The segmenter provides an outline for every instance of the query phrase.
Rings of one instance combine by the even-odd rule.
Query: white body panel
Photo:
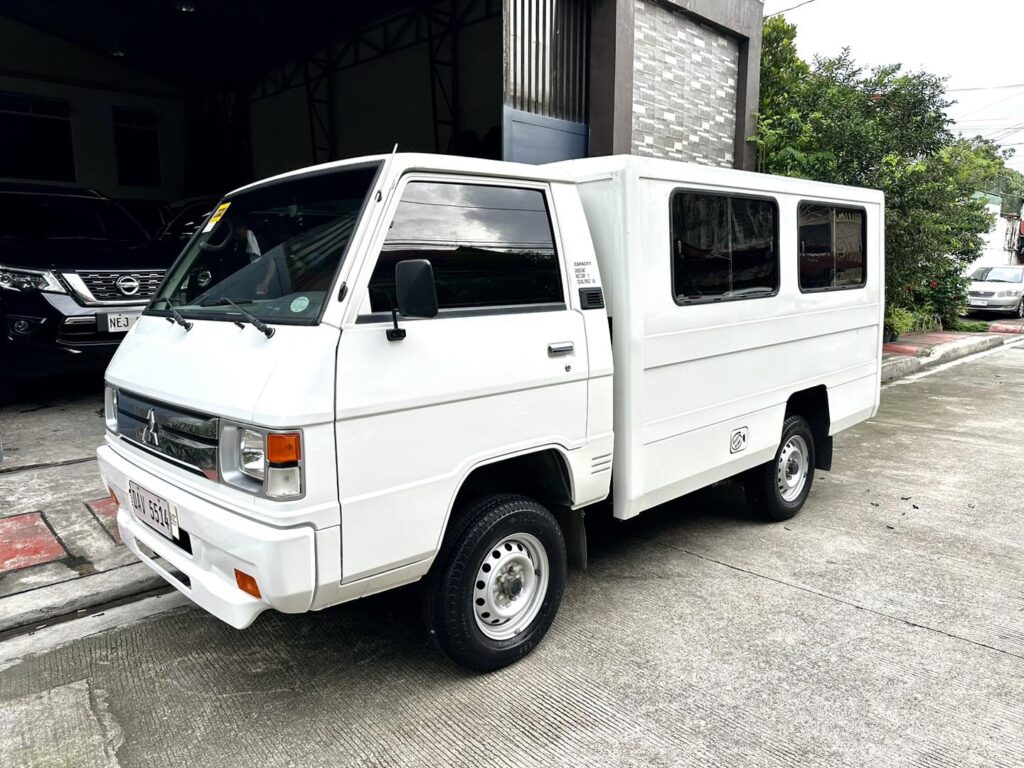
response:
[[[778,445],[787,400],[794,392],[816,386],[827,387],[832,434],[872,415],[878,404],[882,302],[882,199],[879,193],[725,170],[632,158],[602,158],[538,167],[454,157],[398,155],[386,159],[318,326],[279,326],[273,339],[226,321],[195,320],[190,333],[160,317],[144,316],[129,333],[107,371],[107,382],[128,392],[194,412],[266,428],[303,430],[305,496],[287,503],[249,494],[178,467],[110,434],[100,453],[100,472],[121,503],[118,519],[125,540],[140,557],[198,603],[234,626],[244,626],[269,606],[286,612],[316,609],[416,580],[430,569],[458,493],[472,471],[508,458],[544,450],[556,452],[565,466],[572,508],[605,500],[615,474],[614,513],[623,518],[771,459]],[[564,303],[541,310],[471,312],[399,322],[408,334],[401,342],[386,339],[391,317],[369,312],[368,283],[405,186],[411,180],[443,180],[541,190],[547,203],[564,289]],[[774,297],[678,307],[671,294],[668,195],[679,186],[774,196],[780,210],[781,288]],[[796,203],[802,199],[855,204],[867,210],[867,285],[856,290],[803,295],[796,286]],[[126,497],[129,480],[176,506],[182,527],[193,539],[190,557],[135,519]],[[233,583],[234,566],[254,575],[264,592],[261,600],[244,595]],[[148,545],[190,579],[191,587],[176,580],[139,548]],[[603,288],[607,309],[584,309],[580,289]],[[729,454],[730,432],[747,427],[750,442],[742,453]],[[552,357],[548,346],[570,343],[573,352]]]
[[[560,163],[556,167],[577,181],[596,249],[612,319],[615,368],[615,516],[623,518],[770,460],[778,446],[787,400],[792,393],[823,384],[828,389],[832,434],[872,415],[877,408],[880,381],[884,267],[881,193],[800,180],[635,157],[610,157]],[[777,200],[779,213],[780,289],[773,297],[678,306],[672,294],[669,197],[679,189],[768,197]],[[854,205],[867,210],[867,279],[863,288],[802,294],[797,281],[797,204],[802,201]],[[733,429],[748,429],[747,449],[731,455],[729,443]]]

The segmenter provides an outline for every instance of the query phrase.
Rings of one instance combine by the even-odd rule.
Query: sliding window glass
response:
[[[808,203],[801,203],[798,209],[799,284],[802,291],[829,290],[859,287],[865,285],[865,212],[861,209],[848,208]]]
[[[770,296],[777,293],[779,284],[778,248],[778,206],[774,200],[682,191],[676,191],[671,199],[672,273],[675,300],[679,304]]]

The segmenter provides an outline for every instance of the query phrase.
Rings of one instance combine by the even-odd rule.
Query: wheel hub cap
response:
[[[799,435],[793,435],[786,443],[780,451],[777,474],[777,484],[781,497],[788,502],[795,501],[801,494],[805,486],[809,470],[809,448],[803,437]]]
[[[529,534],[521,533],[506,537],[497,542],[484,557],[477,570],[472,599],[477,626],[486,637],[499,640],[511,638],[523,631],[537,615],[544,600],[548,581],[548,561],[545,549],[537,538]]]

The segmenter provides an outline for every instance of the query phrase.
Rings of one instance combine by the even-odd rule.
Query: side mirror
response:
[[[395,286],[398,311],[403,317],[414,318],[432,318],[438,316],[438,304],[434,276],[431,262],[425,259],[399,261],[395,267]]]

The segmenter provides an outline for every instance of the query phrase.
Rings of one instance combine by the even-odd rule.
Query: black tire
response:
[[[802,416],[793,414],[785,418],[779,447],[773,460],[748,472],[745,478],[746,497],[751,508],[767,520],[777,522],[787,520],[796,515],[803,506],[811,489],[815,468],[815,448],[813,434],[809,424]],[[784,461],[790,462],[791,456],[784,460],[783,455],[791,443],[795,445],[801,439],[806,447],[807,467],[805,477],[798,493],[791,489],[784,493],[780,483],[784,482],[780,477],[780,464]]]
[[[425,624],[438,648],[459,665],[478,671],[492,671],[512,663],[529,654],[543,638],[551,625],[561,602],[566,577],[566,553],[563,533],[551,512],[536,502],[518,495],[497,495],[477,500],[460,512],[423,585],[423,610]],[[477,614],[480,595],[498,594],[498,581],[510,573],[509,567],[521,562],[524,552],[532,564],[538,562],[514,539],[519,535],[528,547],[542,546],[547,559],[546,582],[541,578],[543,571],[535,570],[534,593],[524,591],[522,578],[517,575],[511,584],[520,583],[514,593],[501,591],[501,598],[514,601],[522,597],[530,598],[520,619],[536,614],[512,637],[497,640],[484,633]],[[493,553],[510,538],[518,550],[503,548],[500,560]],[[481,569],[486,569],[494,580],[481,589]],[[506,625],[511,632],[513,626],[508,619],[488,631],[499,634]],[[492,571],[488,561],[494,555],[496,563],[508,563]]]
[[[1024,319],[1024,298],[1022,298],[1016,309],[1011,312],[1011,316],[1020,319]]]

